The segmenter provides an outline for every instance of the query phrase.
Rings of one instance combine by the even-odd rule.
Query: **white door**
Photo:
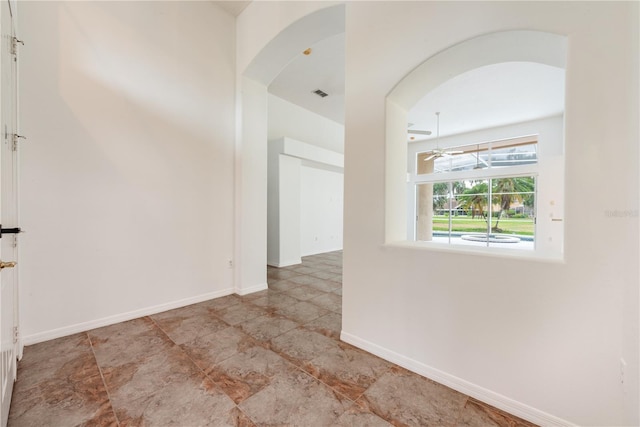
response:
[[[9,0],[0,0],[0,31],[1,35],[0,58],[0,130],[2,138],[2,144],[0,148],[0,222],[2,230],[0,230],[0,394],[1,405],[0,410],[2,426],[6,426],[13,387],[16,376],[17,322],[17,269],[12,267],[17,258],[17,234],[9,233],[18,229],[17,195],[17,60],[15,39],[11,6],[15,7],[15,3],[10,5]]]

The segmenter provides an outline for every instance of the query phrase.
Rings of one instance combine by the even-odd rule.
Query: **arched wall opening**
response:
[[[268,85],[293,58],[309,46],[319,41],[343,32],[345,23],[344,4],[332,5],[319,4],[317,9],[296,20],[281,31],[257,53],[244,69],[239,69],[237,83],[237,125],[235,206],[236,210],[234,283],[236,292],[242,295],[266,289],[267,243],[267,164],[268,160],[267,139],[267,113]]]
[[[550,33],[535,31],[503,31],[488,34],[467,40],[442,51],[428,59],[403,78],[388,95],[386,101],[386,201],[385,235],[387,243],[407,240],[408,221],[412,218],[412,213],[408,212],[407,169],[407,157],[408,153],[406,136],[407,114],[424,95],[454,77],[485,66],[511,62],[523,62],[536,63],[564,69],[566,61],[566,37]],[[557,245],[555,240],[553,247],[540,245],[541,253],[554,257],[561,257],[562,251],[561,237]],[[560,171],[554,175],[562,177],[562,164],[558,165],[551,167]],[[562,199],[562,191],[552,197]],[[563,186],[562,182],[557,183],[561,191]],[[562,235],[562,229],[555,234]]]

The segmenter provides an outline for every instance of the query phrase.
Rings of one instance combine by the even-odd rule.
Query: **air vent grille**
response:
[[[319,89],[313,91],[313,93],[323,98],[328,96],[329,95],[325,92]]]

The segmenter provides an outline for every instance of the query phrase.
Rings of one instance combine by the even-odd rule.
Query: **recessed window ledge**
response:
[[[458,245],[453,245],[441,243],[424,241],[392,241],[382,245],[383,248],[400,249],[409,249],[450,253],[455,254],[493,257],[502,258],[508,258],[526,261],[531,261],[546,262],[558,264],[566,264],[563,255],[559,254],[548,254],[532,251],[523,251],[515,249],[511,249],[484,247],[473,247]]]

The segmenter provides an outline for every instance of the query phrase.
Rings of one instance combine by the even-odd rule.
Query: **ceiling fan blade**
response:
[[[426,135],[431,135],[432,132],[427,130],[409,130],[407,131],[409,134]]]
[[[461,154],[465,152],[461,150],[460,150],[447,150],[446,153],[449,154]]]
[[[428,161],[433,159],[434,158],[438,156],[435,154],[433,154],[428,157],[424,159],[424,161]]]

